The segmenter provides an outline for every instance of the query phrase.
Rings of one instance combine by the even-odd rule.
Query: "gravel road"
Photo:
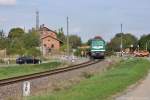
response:
[[[116,98],[115,100],[150,100],[150,72],[149,74],[146,78],[146,79],[141,82],[140,84],[133,89],[128,91],[128,92]]]

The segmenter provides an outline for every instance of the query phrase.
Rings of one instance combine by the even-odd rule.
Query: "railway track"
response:
[[[3,86],[16,83],[18,82],[25,81],[38,78],[47,76],[56,74],[65,72],[81,68],[89,66],[97,63],[101,61],[99,60],[95,61],[88,61],[80,64],[69,66],[70,67],[60,68],[56,69],[42,72],[31,74],[22,76],[14,77],[6,79],[4,79],[0,80],[0,86]]]

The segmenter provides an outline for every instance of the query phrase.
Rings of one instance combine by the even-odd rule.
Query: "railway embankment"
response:
[[[96,73],[100,73],[104,71],[111,65],[116,63],[118,61],[115,59],[111,59],[109,58],[105,60],[91,66],[86,67],[75,70],[72,70],[67,72],[61,73],[54,75],[42,77],[34,79],[30,79],[30,80],[23,82],[25,81],[14,83],[15,84],[10,84],[5,86],[1,86],[0,89],[1,90],[0,93],[0,100],[2,99],[3,100],[20,100],[26,95],[37,95],[42,93],[47,93],[47,91],[52,91],[50,92],[58,91],[69,88],[81,82],[81,81],[93,76]],[[27,93],[23,93],[27,91],[29,92]]]
[[[147,75],[149,71],[150,67],[150,63],[148,60],[142,59],[137,59],[131,58],[133,59],[128,59],[121,61],[121,62],[114,65],[112,66],[114,67],[109,67],[109,69],[105,71],[92,76],[84,75],[84,76],[88,78],[80,80],[79,84],[74,85],[68,88],[60,89],[62,88],[58,88],[54,89],[56,90],[55,92],[51,92],[49,91],[46,93],[35,96],[29,97],[28,100],[108,100],[112,99],[112,96],[118,93],[123,91],[133,84],[134,84],[141,79]],[[63,77],[65,77],[61,75],[60,80],[62,76]],[[104,65],[102,62],[101,65]],[[75,72],[73,73],[78,73],[76,72]],[[68,77],[65,78],[68,79]],[[69,75],[64,75],[67,76]],[[52,87],[54,87],[53,85]]]
[[[0,79],[4,79],[8,78],[13,77],[24,75],[26,75],[39,72],[53,69],[57,68],[61,66],[61,63],[59,62],[49,62],[51,63],[46,63],[35,65],[30,65],[26,64],[22,65],[17,65],[12,67],[12,65],[10,68],[8,64],[8,67],[0,67]],[[64,64],[66,63],[62,64],[62,67]]]

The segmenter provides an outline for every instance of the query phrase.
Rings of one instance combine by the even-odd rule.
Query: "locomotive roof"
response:
[[[98,36],[94,37],[94,39],[102,39],[103,40],[101,36]]]
[[[91,40],[100,40],[104,41],[102,37],[98,36],[95,37]]]

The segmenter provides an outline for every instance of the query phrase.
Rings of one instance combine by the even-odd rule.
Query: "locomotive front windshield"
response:
[[[92,44],[90,45],[95,46],[104,46],[104,41],[100,40],[96,40],[92,41]]]

